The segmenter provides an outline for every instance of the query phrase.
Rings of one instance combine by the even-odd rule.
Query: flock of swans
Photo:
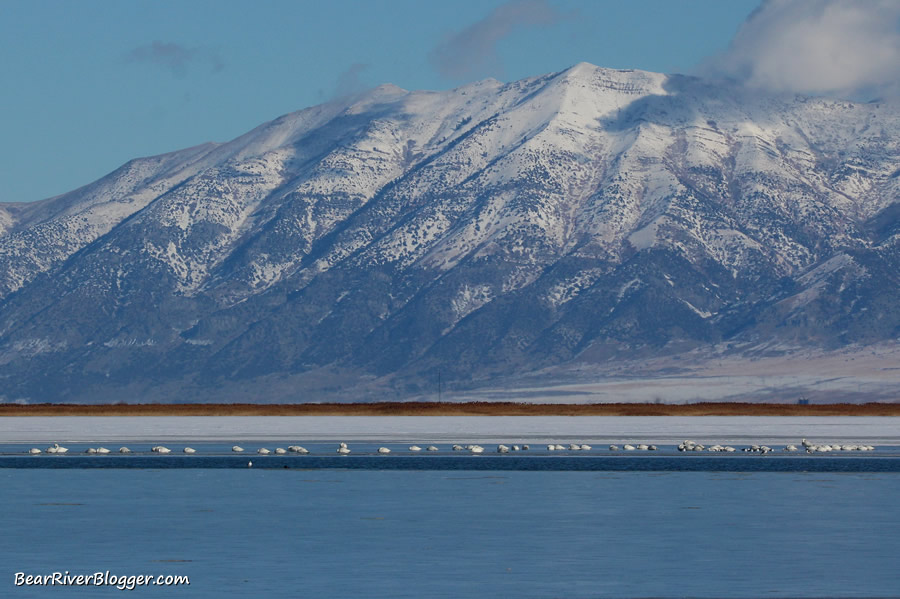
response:
[[[875,446],[863,444],[813,444],[804,438],[801,442],[802,450],[793,444],[786,445],[782,451],[788,453],[804,451],[809,454],[842,451],[873,451]],[[680,452],[719,452],[732,453],[737,451],[736,447],[717,444],[708,446],[691,440],[685,440],[675,448]],[[273,451],[264,447],[258,448],[255,453],[262,455],[309,454],[310,450],[298,445],[291,445],[286,448],[278,447]],[[592,445],[575,443],[566,445],[551,443],[546,445],[547,451],[588,451],[592,449]],[[30,448],[27,453],[34,455],[43,453],[52,454],[66,454],[68,449],[55,443],[43,451],[39,448]],[[530,450],[529,444],[515,445],[498,444],[495,451],[502,454]],[[455,444],[450,448],[454,451],[467,451],[473,454],[481,454],[486,450],[483,446],[476,444],[461,445]],[[657,445],[628,443],[621,446],[623,451],[657,451]],[[767,454],[776,450],[768,446],[755,444],[741,449],[741,452]],[[110,454],[112,450],[103,447],[85,449],[84,454]],[[173,451],[165,446],[158,445],[151,447],[151,453],[168,454]],[[336,450],[337,454],[346,455],[352,453],[346,442],[341,442]],[[392,449],[382,446],[377,449],[378,454],[390,454]],[[408,446],[409,452],[422,452],[423,448],[417,445]],[[198,451],[191,447],[183,447],[183,454],[194,454]],[[118,453],[123,454],[133,453],[131,449],[123,446],[118,449]],[[235,453],[241,453],[245,451],[243,447],[236,445],[230,449]],[[440,449],[434,445],[428,445],[424,451],[436,452]],[[620,447],[614,444],[609,446],[609,451],[618,452]]]

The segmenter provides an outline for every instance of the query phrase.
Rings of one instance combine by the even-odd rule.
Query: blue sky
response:
[[[390,82],[408,89],[448,89],[465,82],[490,76],[506,81],[563,69],[581,61],[614,68],[635,68],[663,72],[693,72],[726,52],[760,0],[456,0],[443,2],[416,0],[260,0],[255,2],[224,0],[0,0],[0,131],[0,201],[31,201],[63,193],[99,178],[133,157],[157,154],[210,141],[226,141],[280,115],[328,100],[336,94]],[[761,44],[751,38],[748,53]],[[768,5],[780,6],[783,0],[769,0]]]

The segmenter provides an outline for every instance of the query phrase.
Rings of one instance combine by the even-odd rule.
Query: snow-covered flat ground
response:
[[[816,443],[864,441],[871,444],[900,445],[900,417],[648,417],[483,416],[401,417],[339,416],[267,417],[0,417],[0,443],[32,442],[191,441],[264,440],[304,441],[322,440],[421,442],[538,442],[574,440],[590,443],[617,443],[632,441],[665,444],[690,439],[702,442],[745,444],[753,442],[772,443],[798,442],[805,437]]]

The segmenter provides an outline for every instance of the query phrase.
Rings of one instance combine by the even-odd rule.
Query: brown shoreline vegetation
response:
[[[729,402],[678,404],[616,403],[592,404],[564,404],[497,402],[440,403],[436,402],[377,402],[371,403],[243,404],[122,404],[100,405],[68,404],[0,404],[0,417],[59,416],[321,416],[900,416],[900,403],[830,404],[813,404],[733,403]]]

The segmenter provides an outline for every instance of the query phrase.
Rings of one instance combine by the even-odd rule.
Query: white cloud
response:
[[[900,83],[900,0],[768,0],[744,22],[725,53],[709,61],[703,69],[708,74],[731,77],[750,87],[773,91],[863,97],[898,94]]]

